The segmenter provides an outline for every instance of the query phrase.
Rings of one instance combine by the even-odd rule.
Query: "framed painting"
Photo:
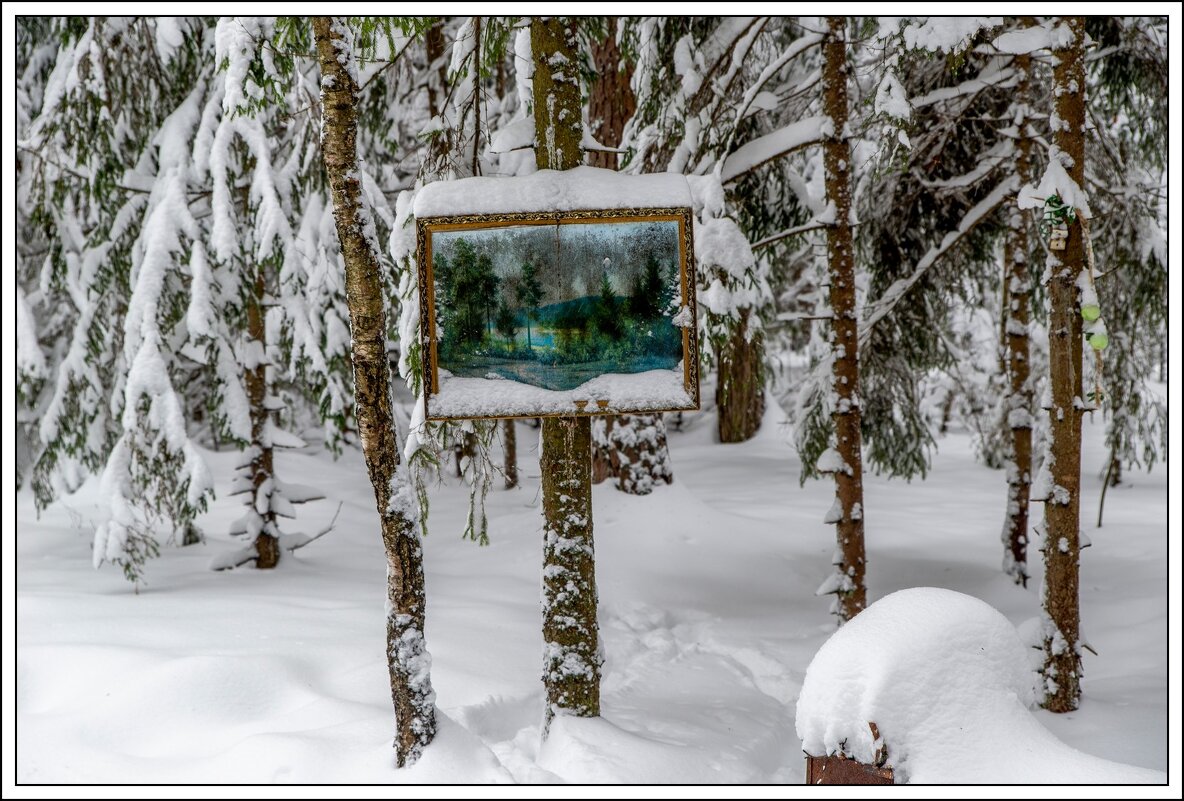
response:
[[[698,343],[696,335],[692,217],[690,208],[640,208],[636,209],[514,213],[418,218],[417,237],[426,412],[430,420],[656,412],[699,409]]]

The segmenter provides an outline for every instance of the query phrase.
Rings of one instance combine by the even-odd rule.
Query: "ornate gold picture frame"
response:
[[[418,269],[426,415],[431,420],[588,415],[696,410],[700,406],[692,209],[683,207],[512,213],[418,218],[417,223]]]

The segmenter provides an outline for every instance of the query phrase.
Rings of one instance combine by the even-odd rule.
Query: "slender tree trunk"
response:
[[[673,479],[664,424],[661,414],[634,414],[617,417],[607,416],[592,420],[592,481],[597,484],[614,477],[618,489],[629,494],[649,494],[658,482],[671,483]],[[588,117],[597,141],[604,146],[614,148],[620,145],[625,126],[636,110],[636,99],[631,87],[633,68],[623,57],[616,38],[617,18],[611,16],[607,21],[608,31],[605,37],[591,46],[597,77],[590,90]],[[618,153],[594,150],[587,155],[590,165],[615,170],[618,166]]]
[[[1100,492],[1096,527],[1101,528],[1103,524],[1103,519],[1104,503],[1108,487],[1118,485],[1120,478],[1115,480],[1115,476],[1120,469],[1120,463],[1112,447],[1110,453],[1110,457],[1106,473],[1103,479],[1102,488]]]
[[[264,260],[258,260],[251,283],[251,293],[247,304],[248,322],[248,335],[252,364],[246,369],[245,380],[250,409],[252,441],[250,466],[252,490],[250,503],[261,519],[262,530],[257,533],[254,543],[256,553],[255,566],[260,569],[271,569],[277,565],[280,557],[276,515],[272,506],[270,494],[275,489],[273,450],[271,442],[265,434],[270,413],[267,407],[267,381],[266,336],[263,303],[266,289],[265,274],[266,266]]]
[[[385,350],[386,318],[372,218],[362,196],[357,154],[357,88],[353,66],[352,37],[341,18],[315,17],[313,25],[322,73],[323,155],[333,201],[335,222],[345,267],[352,336],[352,358],[359,437],[374,493],[387,560],[387,660],[396,721],[396,764],[400,767],[414,763],[436,732],[435,698],[430,679],[430,660],[424,635],[425,593],[422,552],[417,529],[419,512],[406,467],[401,464],[393,414],[389,368]]]
[[[836,521],[840,580],[836,589],[836,613],[842,622],[849,620],[865,608],[866,599],[859,385],[858,334],[853,242],[850,222],[851,200],[851,152],[845,129],[848,117],[847,67],[844,17],[829,17],[829,31],[823,45],[824,53],[823,87],[825,112],[833,123],[833,134],[824,144],[826,198],[835,210],[834,221],[827,229],[827,244],[833,343],[832,391],[835,405],[832,413],[839,464],[834,476],[839,517]]]
[[[480,174],[479,161],[479,149],[481,126],[481,84],[482,80],[481,71],[482,58],[481,51],[481,34],[482,18],[476,15],[472,19],[474,42],[474,59],[473,90],[474,128],[470,170],[470,174],[475,176]]]
[[[1070,225],[1066,250],[1049,256],[1049,357],[1052,406],[1050,410],[1050,470],[1053,488],[1045,504],[1044,654],[1045,708],[1055,712],[1069,712],[1079,707],[1081,664],[1079,640],[1080,476],[1082,408],[1082,329],[1077,282],[1085,264],[1082,228],[1079,222]],[[1084,187],[1085,127],[1084,17],[1064,17],[1073,37],[1065,47],[1054,50],[1055,144],[1049,158],[1061,158],[1066,171],[1079,187]]]
[[[448,63],[445,57],[445,42],[443,32],[443,21],[438,21],[429,28],[425,36],[425,49],[428,62],[426,84],[429,115],[433,117],[443,117],[443,108],[448,91],[447,67]],[[451,151],[450,130],[446,127],[435,133],[429,142],[423,171],[429,176],[439,176],[447,170]]]
[[[1006,374],[1008,378],[1007,423],[1010,430],[1007,509],[1002,539],[1005,545],[1004,570],[1016,583],[1026,587],[1029,575],[1027,563],[1029,500],[1030,495],[1033,391],[1030,380],[1029,343],[1029,312],[1031,279],[1028,268],[1028,251],[1027,223],[1023,212],[1015,208],[1010,212],[1006,254],[1006,295],[1008,302],[1004,310],[1006,338]],[[1031,140],[1027,136],[1028,97],[1031,55],[1023,54],[1016,57],[1016,68],[1021,78],[1016,90],[1019,107],[1017,126],[1019,133],[1016,145],[1015,170],[1021,186],[1029,180]]]
[[[543,595],[545,653],[543,678],[547,697],[546,726],[556,714],[599,716],[600,666],[591,494],[590,422],[588,417],[551,417],[543,419],[541,464],[544,520]],[[564,19],[534,17],[531,23],[531,43],[534,66],[533,90],[536,136],[536,159],[539,169],[570,169],[582,164],[582,118],[575,29]]]
[[[718,435],[721,443],[735,443],[750,440],[759,429],[765,408],[763,349],[763,336],[759,331],[753,335],[748,328],[751,309],[742,307],[737,322],[729,338],[717,354],[718,378],[716,397],[718,412]]]
[[[515,489],[519,484],[516,446],[516,420],[506,418],[503,422],[503,439],[504,461],[505,489]]]
[[[942,414],[939,429],[939,433],[943,435],[947,434],[949,430],[955,398],[955,390],[949,387],[942,405]]]

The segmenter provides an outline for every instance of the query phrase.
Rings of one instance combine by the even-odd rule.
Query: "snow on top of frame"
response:
[[[451,181],[440,181],[429,184],[417,193],[414,204],[415,217],[423,217],[544,211],[560,212],[593,209],[663,208],[692,206],[692,197],[685,175],[669,173],[631,175],[600,168],[582,166],[566,171],[544,170],[522,177],[472,177]]]

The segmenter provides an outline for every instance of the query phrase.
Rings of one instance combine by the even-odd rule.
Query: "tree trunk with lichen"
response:
[[[334,217],[344,263],[351,327],[352,361],[359,437],[376,501],[387,561],[387,660],[396,721],[395,752],[398,767],[413,764],[436,733],[435,698],[430,679],[430,660],[424,635],[425,591],[421,546],[418,531],[418,507],[406,468],[401,462],[393,416],[390,372],[385,349],[386,321],[378,255],[371,213],[362,196],[357,154],[357,86],[352,49],[352,37],[341,18],[317,17],[312,21],[322,74],[321,95],[323,118],[322,151],[333,202]]]
[[[591,497],[591,441],[589,417],[547,417],[542,422],[541,461],[544,528],[543,585],[544,682],[547,699],[545,729],[557,713],[587,717],[600,715],[600,666]],[[534,66],[533,90],[537,164],[540,169],[570,170],[583,162],[581,99],[578,72],[576,33],[572,23],[562,18],[534,18],[531,22],[531,43]]]
[[[833,124],[833,132],[823,144],[827,201],[834,207],[834,222],[827,227],[827,245],[833,357],[832,377],[834,444],[839,464],[833,475],[836,487],[835,523],[838,544],[836,570],[839,575],[833,590],[836,600],[833,610],[842,622],[849,620],[865,608],[866,602],[860,412],[858,342],[853,240],[850,222],[851,200],[850,147],[846,131],[848,115],[846,18],[830,16],[823,46],[824,56],[823,79],[824,109]]]
[[[721,443],[743,442],[752,438],[759,429],[765,408],[763,350],[763,333],[750,333],[748,323],[752,309],[742,308],[728,338],[716,353],[718,376],[716,399],[718,411],[718,436]]]
[[[1003,532],[1004,554],[1004,571],[1025,588],[1028,580],[1027,547],[1029,539],[1029,501],[1031,478],[1031,459],[1033,394],[1030,381],[1029,314],[1031,283],[1028,267],[1029,245],[1025,215],[1016,207],[1010,213],[1005,255],[1007,269],[1005,318],[1006,348],[1005,368],[1008,381],[1008,393],[1005,405],[1010,436],[1007,470],[1008,490],[1006,516]],[[1029,109],[1027,105],[1031,64],[1031,55],[1023,54],[1016,57],[1016,70],[1020,77],[1016,89],[1018,112],[1015,122],[1019,132],[1016,144],[1015,170],[1021,186],[1029,179],[1031,142],[1027,134]]]
[[[1043,596],[1045,620],[1043,673],[1045,685],[1044,707],[1054,712],[1068,712],[1079,708],[1081,674],[1079,588],[1080,530],[1080,480],[1082,409],[1082,355],[1083,339],[1078,280],[1085,266],[1085,246],[1080,221],[1069,224],[1066,250],[1048,256],[1049,356],[1051,394],[1049,460],[1052,489],[1045,503],[1045,531],[1044,546],[1045,576]],[[1085,123],[1084,17],[1063,18],[1073,36],[1069,44],[1054,50],[1054,116],[1055,146],[1049,158],[1061,158],[1066,171],[1078,187],[1084,187]]]

